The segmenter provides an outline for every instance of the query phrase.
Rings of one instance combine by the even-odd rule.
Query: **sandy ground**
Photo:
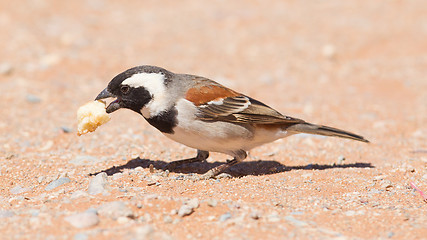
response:
[[[427,2],[423,0],[358,1],[196,1],[52,1],[36,0],[13,3],[2,0],[0,14],[0,115],[0,239],[189,239],[427,239],[427,204],[411,184],[427,193]],[[287,115],[356,132],[371,140],[371,144],[339,139],[302,135],[293,136],[252,150],[247,160],[226,172],[232,177],[197,181],[188,180],[195,174],[201,174],[226,160],[228,156],[213,153],[206,163],[197,163],[169,173],[158,170],[170,161],[195,156],[195,151],[168,139],[132,111],[121,110],[112,114],[112,120],[94,133],[78,137],[76,133],[76,111],[79,106],[93,99],[117,73],[140,64],[158,65],[175,72],[196,74],[211,78],[262,101]]]

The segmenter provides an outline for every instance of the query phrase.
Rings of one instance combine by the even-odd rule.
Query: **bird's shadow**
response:
[[[339,168],[376,168],[370,163],[363,163],[361,162],[345,164],[313,164],[293,166],[287,166],[273,160],[259,160],[257,161],[245,161],[231,167],[224,172],[227,173],[234,177],[240,177],[250,175],[258,176],[261,175],[268,175],[294,170],[321,170]],[[94,173],[89,174],[91,175],[95,175],[101,172],[105,172],[108,176],[121,172],[125,169],[133,169],[137,167],[148,168],[152,165],[156,169],[166,170],[167,162],[159,160],[142,159],[138,157],[129,161],[125,165],[116,166]],[[199,162],[184,164],[175,169],[169,170],[171,172],[187,174],[192,173],[202,174],[215,167],[223,164],[225,162],[212,162],[202,161],[204,162]]]

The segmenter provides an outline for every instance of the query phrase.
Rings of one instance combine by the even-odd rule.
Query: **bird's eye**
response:
[[[120,89],[123,94],[127,94],[129,92],[130,88],[129,86],[121,86],[121,88]]]

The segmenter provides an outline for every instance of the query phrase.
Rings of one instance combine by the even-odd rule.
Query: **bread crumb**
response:
[[[79,108],[77,111],[78,126],[77,131],[77,135],[80,136],[87,133],[95,131],[97,127],[101,126],[101,125],[106,123],[110,120],[110,116],[107,113],[105,109],[105,102],[101,101],[93,101],[87,103]]]

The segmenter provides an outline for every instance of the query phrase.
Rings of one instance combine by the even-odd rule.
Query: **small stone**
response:
[[[267,221],[270,222],[278,222],[280,221],[280,217],[277,213],[273,213],[267,216]]]
[[[219,217],[219,221],[222,222],[224,222],[232,217],[231,213],[228,212],[224,214]]]
[[[289,215],[287,216],[285,216],[285,220],[286,220],[293,225],[297,227],[304,227],[308,225],[306,222],[295,219],[293,216]]]
[[[14,212],[13,212],[9,210],[4,210],[0,209],[0,219],[2,218],[6,218],[13,217],[15,215]]]
[[[356,215],[356,212],[352,210],[348,210],[350,211],[347,211],[344,213],[345,215],[350,217]]]
[[[99,215],[108,217],[113,219],[116,220],[121,217],[125,217],[130,218],[134,216],[133,212],[132,211],[124,202],[116,201],[114,202],[109,202],[102,205],[98,208],[98,211]]]
[[[173,222],[173,220],[171,216],[169,215],[165,215],[163,218],[163,222],[165,223],[169,223],[168,224]]]
[[[194,212],[194,208],[191,207],[187,205],[182,205],[178,211],[178,216],[183,217],[190,215]]]
[[[378,175],[380,176],[375,176],[373,180],[375,181],[379,181],[382,180],[388,176],[385,175]]]
[[[425,180],[427,180],[427,173],[423,175],[422,178]]]
[[[13,68],[11,64],[7,63],[4,63],[0,64],[0,75],[9,75],[13,72]]]
[[[43,182],[45,178],[45,176],[39,176],[37,179],[37,180],[39,184]]]
[[[322,47],[322,55],[327,58],[329,59],[333,59],[336,55],[336,50],[335,46],[331,44],[327,44]]]
[[[53,181],[46,186],[45,189],[47,191],[53,190],[54,189],[62,185],[70,182],[71,180],[67,177],[62,177],[58,179]]]
[[[230,174],[226,173],[222,173],[218,175],[214,178],[219,179],[231,179],[232,177]]]
[[[192,208],[195,209],[199,207],[199,200],[196,198],[194,198],[189,200],[186,202],[186,206],[187,205]]]
[[[132,220],[130,218],[121,216],[122,217],[118,217],[117,219],[117,223],[119,224],[123,224],[128,223]]]
[[[79,191],[76,191],[72,193],[70,198],[73,199],[77,199],[82,197],[86,197],[90,195],[86,192],[81,190],[77,190]]]
[[[215,199],[208,199],[207,202],[208,206],[212,207],[216,207],[218,203],[219,202]]]
[[[113,175],[112,177],[113,181],[115,181],[123,177],[123,173],[119,172],[114,174]]]
[[[250,213],[250,217],[255,220],[257,220],[261,217],[258,211],[253,211]]]
[[[61,130],[65,133],[71,133],[73,131],[72,128],[71,128],[67,126],[61,126]]]
[[[104,194],[107,193],[107,189],[106,187],[108,182],[107,178],[107,174],[105,172],[101,172],[91,179],[91,180],[88,187],[88,192],[90,195],[94,195],[102,193]]]
[[[16,186],[11,189],[10,188],[10,193],[15,194],[19,194],[24,193],[31,190],[31,188],[26,188],[19,185]]]
[[[74,240],[85,240],[89,239],[89,236],[87,234],[83,233],[78,233],[74,235]]]
[[[341,154],[338,158],[337,163],[340,165],[344,164],[345,160],[346,160],[344,156],[342,155]]]
[[[37,103],[41,102],[41,98],[37,96],[32,94],[28,94],[26,97],[26,100],[31,103]]]
[[[381,188],[385,189],[387,191],[391,190],[392,186],[393,188],[394,186],[390,180],[384,180],[382,184],[381,183]]]
[[[95,163],[101,162],[101,160],[99,158],[91,156],[83,155],[79,155],[81,156],[77,156],[69,161],[69,163],[74,164],[72,165],[78,166],[91,165]]]
[[[66,217],[64,220],[73,226],[77,228],[87,228],[95,226],[99,223],[99,217],[95,214],[97,213],[89,212],[82,212],[84,213],[79,213]]]

